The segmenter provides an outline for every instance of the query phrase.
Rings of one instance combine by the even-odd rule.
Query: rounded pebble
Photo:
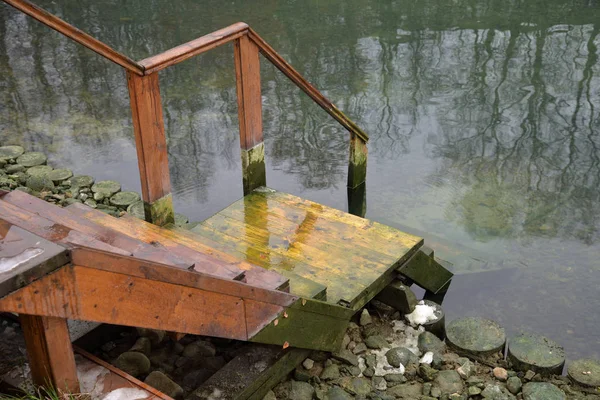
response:
[[[53,169],[51,166],[45,165],[38,165],[40,166],[35,166],[27,169],[26,173],[31,176],[44,176],[49,174]]]
[[[92,192],[96,193],[99,192],[105,195],[105,197],[109,197],[121,190],[121,185],[115,181],[107,180],[105,181],[100,181],[94,184],[91,188]]]
[[[467,317],[452,321],[446,328],[446,340],[450,347],[459,352],[479,356],[484,356],[493,354],[500,351],[503,351],[506,343],[506,337],[504,329],[495,322],[487,319],[474,317]]]
[[[40,152],[29,152],[23,154],[17,158],[17,163],[22,165],[25,167],[31,167],[45,164],[47,161],[46,155]]]
[[[94,178],[88,175],[79,175],[72,177],[70,180],[72,186],[77,187],[89,187],[93,185],[95,181]]]
[[[523,385],[523,400],[566,400],[566,396],[564,392],[554,385],[550,383],[542,382],[533,382]]]
[[[62,168],[60,169],[56,169],[48,173],[48,177],[54,182],[57,183],[70,178],[73,176],[72,171],[68,169],[64,169]]]
[[[521,371],[531,370],[537,373],[546,375],[553,374],[561,374],[565,363],[565,354],[563,348],[553,341],[545,337],[535,334],[527,333],[523,333],[510,340],[508,348],[508,358],[511,362],[514,369]]]
[[[110,198],[110,203],[115,206],[125,207],[130,205],[140,200],[140,197],[138,193],[130,191],[126,192],[121,192],[117,193]]]
[[[600,363],[598,360],[588,359],[581,359],[570,363],[567,369],[568,376],[577,384],[588,387],[600,387]]]
[[[22,155],[24,152],[24,148],[20,146],[3,146],[1,147],[0,148],[0,159],[3,160],[15,159]]]

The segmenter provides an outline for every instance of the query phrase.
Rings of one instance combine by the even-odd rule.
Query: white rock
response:
[[[405,316],[411,325],[415,326],[424,324],[428,322],[436,320],[435,312],[435,308],[431,306],[425,304],[424,301],[420,301],[415,307],[413,312]]]
[[[305,369],[308,370],[312,369],[314,365],[314,361],[312,359],[308,358],[307,359],[306,358],[302,364]]]
[[[433,352],[428,352],[423,355],[424,356],[420,359],[420,363],[429,364],[431,364],[433,360]]]

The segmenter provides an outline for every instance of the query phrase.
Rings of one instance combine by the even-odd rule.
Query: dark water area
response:
[[[600,357],[600,247],[598,230],[600,226],[600,1],[447,0],[403,1],[341,0],[319,1],[108,1],[36,0],[38,4],[135,59],[144,58],[240,20],[249,23],[296,68],[371,136],[367,183],[368,217],[425,237],[438,256],[453,262],[456,276],[444,303],[448,319],[466,315],[482,315],[498,320],[511,333],[523,330],[541,332],[565,346],[569,357]],[[77,173],[121,181],[126,190],[140,190],[124,71],[118,67],[3,4],[0,8],[0,141],[46,152],[54,165],[69,166]],[[203,220],[242,196],[237,114],[232,47],[226,46],[161,72],[161,86],[176,210],[195,220]],[[346,210],[347,133],[266,62],[262,64],[262,84],[268,182],[271,187]]]

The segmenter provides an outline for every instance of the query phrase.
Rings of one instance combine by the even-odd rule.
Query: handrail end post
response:
[[[348,181],[347,185],[349,189],[354,189],[365,183],[366,179],[368,152],[366,144],[362,139],[355,134],[351,134],[348,171]]]

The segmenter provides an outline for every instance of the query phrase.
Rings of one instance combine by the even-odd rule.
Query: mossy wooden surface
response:
[[[174,211],[172,199],[172,195],[169,194],[149,204],[144,201],[144,207],[146,219],[147,221],[159,226],[163,226],[174,222]]]
[[[350,144],[349,164],[348,175],[348,188],[355,188],[366,182],[366,174],[368,153],[366,143],[355,135],[352,134]]]
[[[266,173],[265,160],[264,143],[261,143],[248,150],[241,150],[243,185],[244,194],[248,194],[258,187],[266,186]]]
[[[565,353],[563,348],[553,341],[545,337],[536,334],[528,333],[523,333],[509,340],[508,351],[508,358],[512,364],[513,368],[519,371],[524,371],[531,370],[542,375],[561,374],[565,363]]]
[[[472,317],[467,317],[452,321],[446,328],[446,340],[450,347],[451,347],[461,354],[480,356],[488,356],[500,351],[503,352],[506,344],[506,337],[504,329],[495,322],[487,319]]]
[[[298,276],[327,287],[327,302],[352,307],[359,307],[372,298],[395,277],[395,269],[410,257],[422,244],[422,239],[383,225],[287,194],[266,190],[260,190],[252,193],[195,227],[193,231],[218,244],[220,250],[240,254],[249,261],[265,268],[291,272]]]
[[[449,283],[453,276],[453,274],[446,268],[433,258],[423,251],[419,250],[411,260],[400,268],[399,272],[413,281],[425,289],[435,294],[436,293],[443,292]]]

